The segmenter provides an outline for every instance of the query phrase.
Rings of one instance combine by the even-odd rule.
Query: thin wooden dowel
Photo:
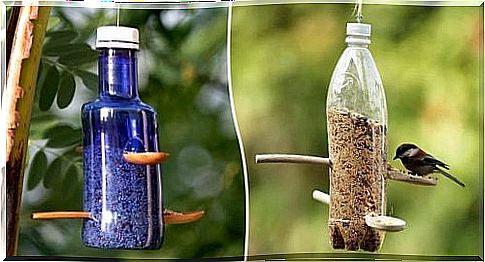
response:
[[[321,203],[328,205],[330,205],[330,195],[323,192],[319,190],[314,190],[312,193],[312,195],[313,199]]]
[[[31,218],[35,220],[59,219],[92,219],[91,214],[90,212],[82,211],[54,211],[50,212],[36,212],[32,214]]]
[[[184,224],[194,222],[201,219],[205,215],[205,211],[183,212],[178,212],[166,209],[164,209],[162,214],[165,224]],[[38,212],[32,213],[31,218],[35,220],[65,219],[94,219],[91,215],[91,213],[86,211],[51,211],[47,212]]]
[[[330,166],[330,162],[329,158],[325,158],[316,156],[303,155],[293,154],[257,154],[255,157],[256,163],[295,163],[312,164],[319,165]]]

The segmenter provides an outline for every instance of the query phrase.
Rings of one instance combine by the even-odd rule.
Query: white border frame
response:
[[[240,151],[243,170],[245,193],[245,226],[244,259],[246,262],[249,254],[249,231],[250,227],[249,218],[249,180],[246,157],[242,138],[237,119],[233,94],[231,64],[232,10],[234,6],[240,7],[247,6],[287,4],[355,4],[356,0],[321,1],[301,0],[238,0],[194,1],[186,3],[172,0],[134,3],[126,3],[129,1],[122,1],[104,2],[100,0],[88,0],[80,2],[76,1],[51,0],[49,1],[39,1],[39,6],[56,6],[69,7],[102,8],[141,9],[187,9],[228,7],[227,36],[227,76],[231,107],[231,111]],[[0,201],[0,259],[5,260],[6,254],[6,150],[0,151],[0,186],[1,190]],[[426,1],[414,0],[365,0],[363,4],[404,5],[429,6],[481,6],[485,1],[467,0],[452,0],[448,1],[430,0]],[[5,33],[6,35],[6,6],[22,6],[22,1],[8,1],[0,1],[0,29],[1,33],[0,37],[1,67],[0,81],[2,85],[0,91],[2,91],[5,84],[6,70]],[[0,148],[6,149],[6,134],[0,135]],[[0,120],[0,129],[4,131],[7,123],[6,117],[2,116]],[[485,105],[485,98],[482,105],[482,109]],[[484,74],[485,68],[480,74]],[[485,147],[485,140],[482,145]],[[483,212],[480,217],[483,219]],[[485,11],[484,15],[483,19],[485,20]],[[485,232],[483,236],[485,239]],[[485,35],[483,41],[485,41]]]

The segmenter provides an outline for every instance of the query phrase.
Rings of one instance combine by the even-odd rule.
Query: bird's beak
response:
[[[399,159],[398,158],[397,154],[396,156],[394,156],[393,160]]]

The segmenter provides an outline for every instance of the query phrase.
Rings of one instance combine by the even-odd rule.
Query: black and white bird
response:
[[[443,170],[444,169],[449,170],[449,165],[435,158],[421,149],[417,146],[413,144],[409,144],[405,143],[400,145],[397,149],[393,160],[400,159],[404,167],[416,175],[421,176],[426,176],[432,173],[440,173],[448,178],[452,180],[460,186],[465,187],[465,184],[457,178]]]

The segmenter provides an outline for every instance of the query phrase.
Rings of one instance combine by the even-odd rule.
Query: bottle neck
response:
[[[132,49],[110,48],[101,48],[98,65],[99,77],[99,95],[101,99],[105,98],[110,99],[138,99],[137,67],[137,63],[136,50]]]

